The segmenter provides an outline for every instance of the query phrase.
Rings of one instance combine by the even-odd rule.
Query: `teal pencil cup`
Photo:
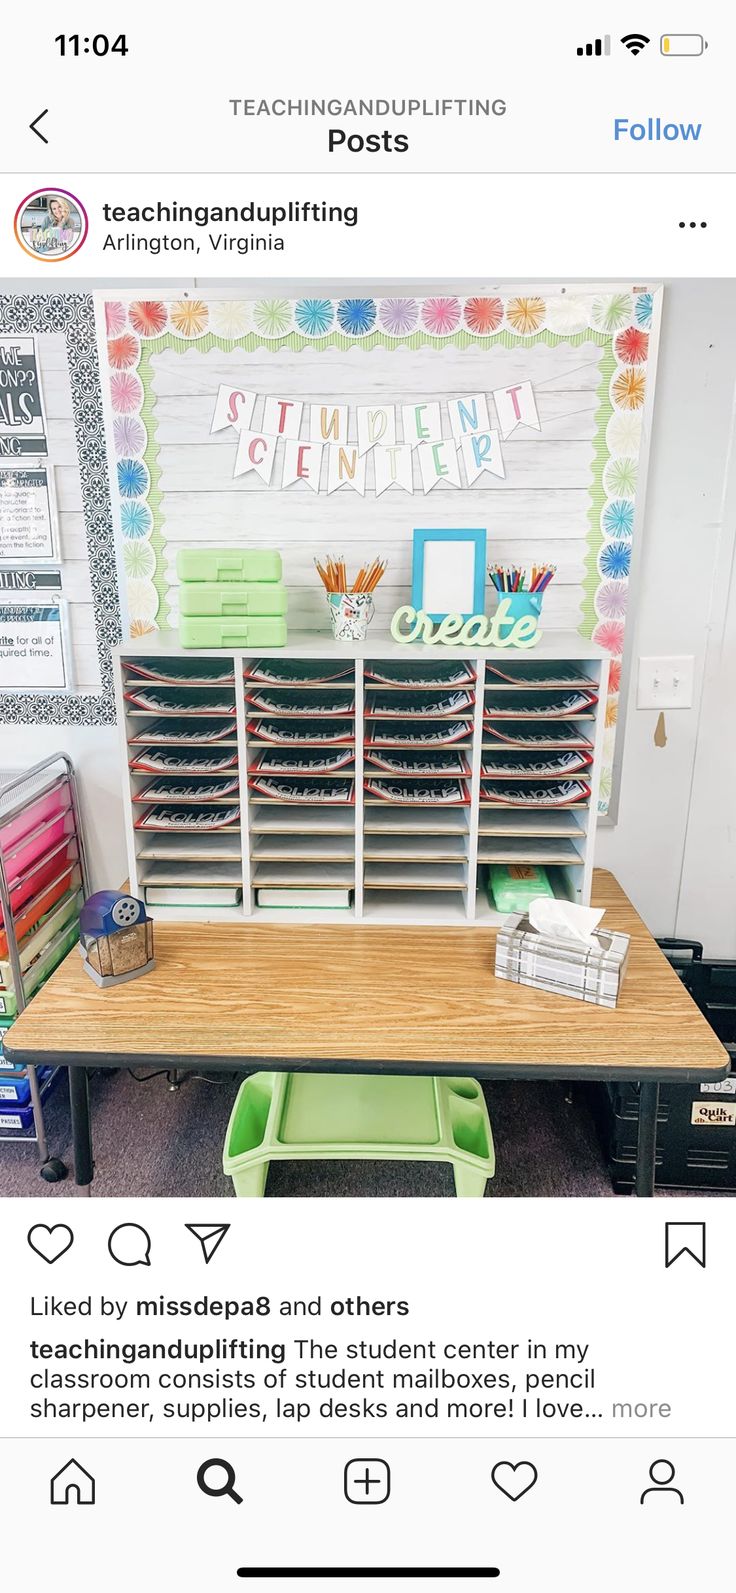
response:
[[[526,617],[540,618],[544,593],[527,591],[519,591],[514,593],[499,593],[499,603],[504,602],[509,605],[507,611],[509,619],[514,621]]]

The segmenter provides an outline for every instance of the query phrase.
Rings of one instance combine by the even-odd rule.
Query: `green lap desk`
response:
[[[347,1159],[449,1162],[453,1168],[456,1195],[483,1197],[487,1180],[495,1172],[495,1156],[489,1115],[480,1085],[472,1078],[458,1078],[261,1072],[248,1077],[240,1088],[228,1126],[222,1168],[233,1180],[236,1196],[263,1196],[270,1161],[280,1160],[338,1160]]]

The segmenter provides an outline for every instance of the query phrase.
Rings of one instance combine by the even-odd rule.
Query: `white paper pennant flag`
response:
[[[287,487],[298,481],[306,483],[314,493],[319,493],[321,464],[324,445],[307,441],[290,439],[285,442],[282,487]]]
[[[424,494],[428,494],[440,480],[444,480],[457,487],[461,486],[459,463],[455,446],[451,440],[447,439],[433,444],[422,444],[417,451],[420,465]]]
[[[325,442],[333,444],[346,444],[348,439],[348,423],[349,413],[347,405],[327,405],[311,404],[310,409],[310,440],[317,442]]]
[[[250,425],[256,398],[255,392],[220,384],[211,426],[211,434],[219,431],[231,425],[237,430],[242,430]]]
[[[263,431],[268,435],[294,439],[299,437],[303,405],[301,401],[274,397],[267,397],[264,404]]]
[[[488,400],[483,392],[456,399],[448,399],[448,408],[453,438],[458,445],[467,434],[489,431]]]
[[[365,492],[367,456],[359,456],[356,445],[344,447],[331,445],[328,449],[328,472],[327,489],[328,495],[344,486],[348,486],[363,496]]]
[[[497,411],[502,438],[506,440],[519,424],[541,432],[541,424],[539,420],[532,383],[527,381],[509,387],[492,391]]]
[[[440,442],[442,438],[442,427],[440,403],[432,401],[411,405],[402,405],[403,432],[404,442],[409,444],[414,448],[426,443]]]
[[[396,418],[394,406],[357,406],[358,453],[362,456],[377,444],[389,446],[396,442]]]
[[[273,436],[268,436],[256,431],[240,431],[234,473],[235,477],[254,471],[266,485],[270,484],[276,450],[277,439]]]
[[[495,429],[490,431],[464,437],[460,443],[468,484],[471,485],[485,471],[505,480],[505,469],[499,431]]]
[[[396,486],[411,494],[413,493],[413,450],[409,444],[384,447],[378,444],[373,451],[373,456],[375,471],[375,493],[377,497],[390,487]]]

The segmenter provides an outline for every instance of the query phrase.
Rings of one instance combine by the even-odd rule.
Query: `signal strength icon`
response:
[[[622,37],[620,42],[632,55],[637,56],[645,47],[650,41],[649,37],[639,33],[633,33]]]
[[[605,35],[576,48],[576,53],[578,57],[599,57],[603,55],[609,56],[611,40],[609,35]]]

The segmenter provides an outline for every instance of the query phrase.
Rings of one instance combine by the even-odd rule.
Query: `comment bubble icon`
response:
[[[117,1226],[110,1234],[108,1240],[108,1250],[114,1261],[123,1266],[150,1266],[151,1237],[145,1229],[137,1223],[124,1223]]]

